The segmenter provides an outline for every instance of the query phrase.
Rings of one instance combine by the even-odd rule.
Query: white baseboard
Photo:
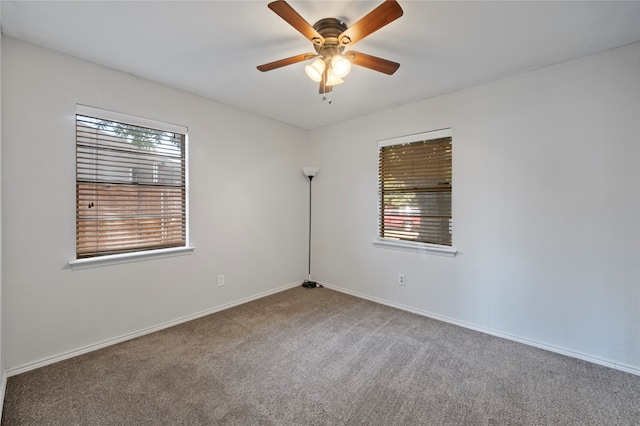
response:
[[[537,341],[505,333],[457,320],[444,316],[386,300],[333,285],[321,282],[324,287],[341,292],[363,299],[378,303],[448,323],[494,336],[521,343],[563,355],[583,360],[589,362],[640,376],[640,368],[600,358]]]
[[[218,306],[144,329],[138,331],[102,341],[33,362],[9,369],[3,373],[3,383],[6,383],[6,378],[42,367],[100,349],[174,326],[236,306],[293,288],[301,285],[303,281],[293,283],[251,296]]]
[[[1,372],[0,405],[0,414],[2,409],[7,378],[19,374],[61,361],[164,329],[249,302],[301,285],[303,281],[300,281],[248,297],[202,311],[135,332],[120,336],[46,358]],[[447,317],[368,295],[323,282],[317,282],[325,287],[360,298],[420,315],[462,327],[498,337],[503,338],[553,352],[640,376],[640,368],[600,358],[525,338],[493,330]]]

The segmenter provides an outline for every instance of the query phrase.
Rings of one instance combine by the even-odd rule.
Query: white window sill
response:
[[[375,245],[380,247],[396,249],[415,252],[433,254],[451,257],[456,257],[457,251],[454,247],[440,245],[397,240],[378,238],[372,243]]]
[[[69,265],[72,270],[78,270],[127,263],[163,258],[185,255],[191,254],[195,247],[180,247],[178,248],[173,248],[154,250],[105,256],[101,256],[92,258],[80,259],[69,261]]]

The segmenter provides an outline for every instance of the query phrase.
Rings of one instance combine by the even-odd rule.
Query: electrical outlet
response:
[[[225,284],[225,278],[224,274],[220,274],[219,276],[218,274],[218,286],[224,286]]]
[[[404,286],[406,285],[406,275],[404,274],[399,274],[398,279],[398,284]]]

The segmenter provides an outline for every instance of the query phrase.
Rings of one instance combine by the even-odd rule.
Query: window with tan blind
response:
[[[76,254],[78,259],[177,247],[185,247],[187,242],[186,223],[186,129],[115,113],[108,114],[96,109],[78,107],[76,117]]]
[[[379,237],[383,239],[398,240],[448,246],[452,246],[452,139],[450,129],[443,130],[396,138],[379,142]]]

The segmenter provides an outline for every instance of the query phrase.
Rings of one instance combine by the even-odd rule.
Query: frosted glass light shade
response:
[[[351,62],[345,57],[341,55],[335,55],[331,60],[331,68],[334,74],[337,78],[341,78],[346,76],[349,72],[351,67]]]
[[[344,82],[345,81],[336,76],[332,69],[329,69],[327,73],[327,78],[326,85],[328,86],[332,86],[340,84]]]
[[[316,176],[319,171],[319,169],[320,168],[307,166],[308,167],[303,167],[302,170],[303,174],[308,177],[312,177]]]
[[[314,62],[309,65],[305,66],[305,70],[308,76],[313,80],[317,82],[321,81],[323,73],[325,69],[326,65],[323,59],[317,58]]]

